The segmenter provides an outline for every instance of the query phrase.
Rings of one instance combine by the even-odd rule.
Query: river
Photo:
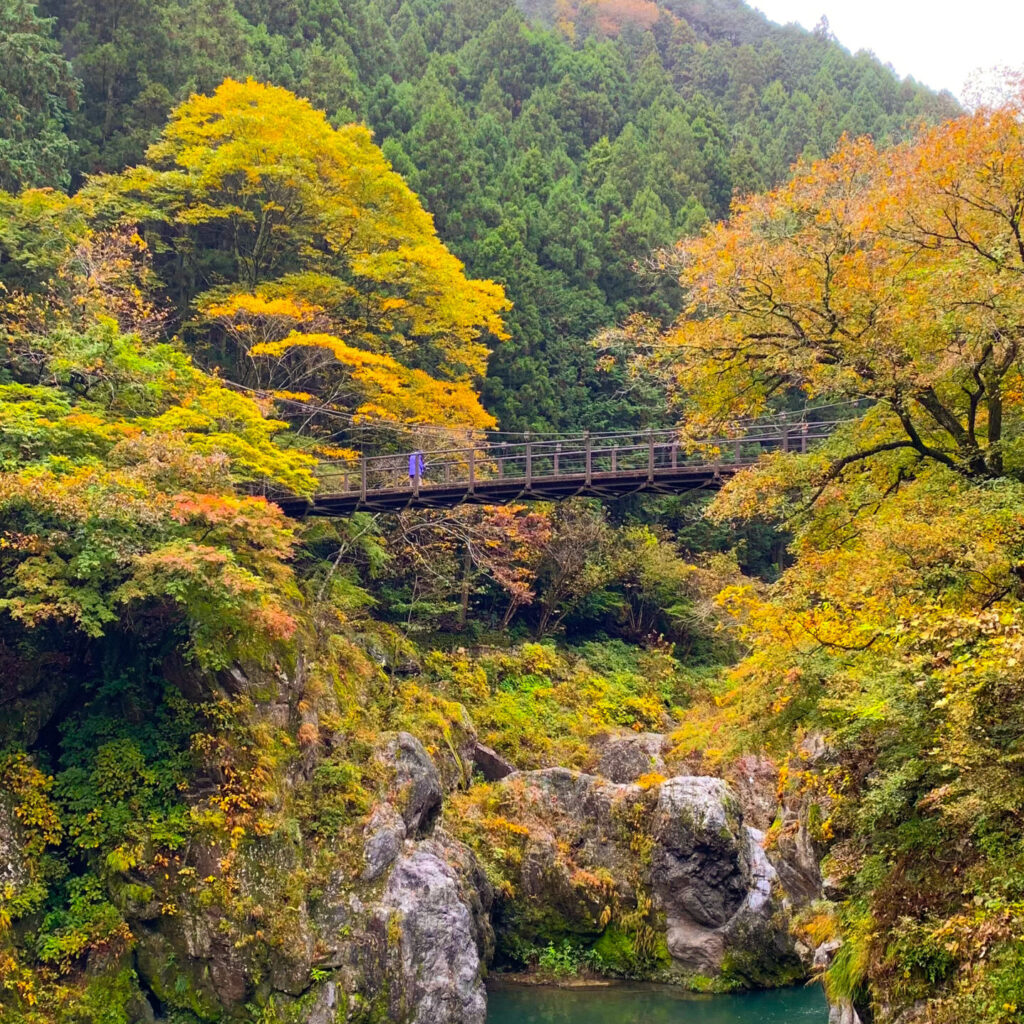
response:
[[[647,985],[624,985],[607,987],[562,989],[547,987],[503,986],[499,984],[490,991],[487,1024],[826,1024],[829,1012],[820,986],[721,996],[700,996],[663,986]]]

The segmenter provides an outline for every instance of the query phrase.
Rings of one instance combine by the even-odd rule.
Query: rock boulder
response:
[[[500,784],[503,813],[529,829],[513,886],[517,894],[502,917],[502,939],[506,948],[557,941],[562,937],[591,938],[597,947],[633,958],[627,968],[664,980],[684,980],[695,975],[713,976],[736,985],[771,985],[792,981],[804,971],[788,933],[786,902],[775,869],[762,848],[763,834],[745,825],[741,807],[725,781],[709,777],[679,776],[651,786],[628,785],[560,768],[512,775]]]
[[[376,925],[386,936],[390,980],[389,1020],[420,1024],[483,1024],[486,1013],[486,995],[483,983],[484,961],[489,945],[489,926],[477,893],[466,893],[466,881],[446,857],[444,848],[436,844],[425,844],[399,857],[389,877],[382,899],[374,912]]]
[[[436,765],[420,741],[407,732],[400,732],[387,738],[377,756],[395,775],[389,794],[390,801],[402,817],[409,838],[426,836],[430,833],[441,809],[444,792],[440,775]]]
[[[605,740],[601,747],[596,773],[616,783],[631,783],[650,773],[666,774],[666,766],[662,753],[665,737],[656,733],[643,733],[621,736],[614,736]]]

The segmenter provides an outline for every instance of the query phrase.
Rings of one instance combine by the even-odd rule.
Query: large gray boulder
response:
[[[745,825],[741,807],[727,784],[718,778],[681,776],[650,786],[611,783],[603,778],[559,768],[513,775],[498,785],[517,820],[530,822],[514,884],[516,896],[502,918],[506,946],[557,940],[559,934],[599,940],[606,928],[636,929],[636,910],[660,937],[654,948],[646,948],[647,974],[666,980],[684,980],[695,975],[722,977],[728,984],[760,986],[789,982],[804,972],[788,932],[787,906],[776,871],[762,847],[763,834]]]
[[[713,928],[723,925],[733,917],[746,897],[752,883],[750,843],[744,829],[739,806],[726,784],[720,779],[708,777],[678,777],[666,781],[660,787],[653,825],[655,844],[652,862],[652,882],[670,918],[690,919],[698,925]]]
[[[631,783],[650,773],[666,774],[666,767],[662,752],[666,737],[656,733],[642,733],[609,737],[601,746],[596,773],[616,783]]]
[[[483,1024],[486,1014],[483,955],[488,950],[480,948],[482,922],[474,916],[471,898],[467,899],[458,872],[446,861],[441,848],[425,846],[402,855],[395,864],[374,917],[388,937],[390,976],[390,1020],[419,1024]]]

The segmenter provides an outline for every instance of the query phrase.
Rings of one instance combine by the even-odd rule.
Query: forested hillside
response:
[[[727,213],[732,194],[759,190],[783,179],[794,159],[827,155],[843,132],[892,139],[921,117],[935,120],[954,111],[953,101],[898,79],[869,55],[850,56],[823,34],[773,26],[738,0],[568,3],[501,0],[352,0],[348,3],[250,0],[142,0],[136,3],[47,0],[39,8],[56,23],[36,27],[41,37],[56,36],[81,87],[74,97],[70,74],[51,67],[48,107],[65,106],[69,144],[36,145],[2,182],[56,183],[138,162],[174,104],[193,90],[210,91],[227,75],[270,81],[309,98],[338,124],[357,118],[369,124],[384,152],[433,214],[439,233],[474,275],[502,282],[515,305],[508,322],[511,338],[493,354],[483,399],[505,429],[630,426],[664,416],[657,401],[596,368],[601,352],[591,343],[596,332],[638,310],[669,319],[677,312],[678,292],[649,259],[651,252]],[[37,62],[54,61],[51,43],[37,42]],[[61,118],[28,98],[36,117]],[[6,0],[7,11],[26,10],[25,0]]]
[[[279,0],[0,0],[0,1022],[15,1024],[486,1024],[488,972],[660,982],[710,994],[821,982],[839,1024],[1023,1024],[1024,1008],[1024,78],[1007,84],[1003,106],[966,112],[816,32],[773,26],[738,0]],[[561,450],[567,428],[637,428],[670,422],[672,460],[703,460],[702,490],[610,497],[586,452]],[[496,431],[553,431],[556,456],[588,466],[566,500],[546,502],[483,448]],[[350,516],[307,516],[383,451],[372,481],[406,503],[398,514],[365,503]],[[440,452],[460,473],[519,491],[501,507],[441,502]],[[651,431],[646,468],[627,482],[659,490]],[[801,424],[823,427],[807,445],[778,444]],[[750,466],[724,481],[723,451]]]

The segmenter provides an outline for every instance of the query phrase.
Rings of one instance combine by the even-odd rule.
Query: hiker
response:
[[[417,451],[409,455],[409,473],[410,483],[414,485],[423,479],[425,467],[424,455],[421,451]]]

